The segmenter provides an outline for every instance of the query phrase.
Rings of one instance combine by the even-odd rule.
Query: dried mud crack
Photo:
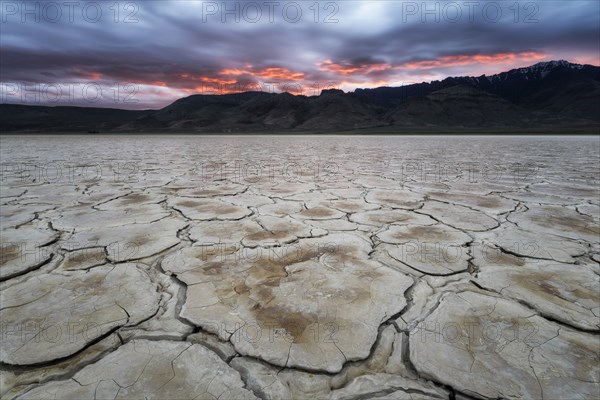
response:
[[[558,154],[572,167],[566,171],[553,164],[541,165],[534,176],[511,176],[511,165],[539,159],[547,143],[530,137],[531,146],[501,157],[481,138],[480,146],[490,153],[485,162],[504,169],[505,174],[489,179],[448,180],[440,176],[401,173],[407,158],[399,143],[415,145],[414,157],[455,165],[481,157],[466,146],[438,160],[432,157],[435,140],[402,138],[356,138],[365,156],[355,156],[356,147],[322,137],[321,158],[338,165],[337,174],[324,176],[297,168],[293,177],[286,166],[296,165],[304,145],[300,138],[290,138],[290,150],[275,144],[245,148],[243,140],[195,138],[202,146],[190,146],[190,139],[155,138],[173,151],[166,154],[133,138],[125,138],[123,147],[116,155],[101,147],[94,150],[94,159],[107,160],[108,172],[96,180],[82,175],[56,182],[33,182],[16,175],[2,180],[0,287],[1,350],[0,355],[0,397],[8,399],[82,398],[331,399],[521,399],[595,398],[600,388],[600,256],[598,145],[578,146],[587,155]],[[25,154],[12,138],[2,138],[2,160],[67,159],[78,165],[88,165],[83,140],[55,139],[45,153]],[[272,163],[269,174],[248,176],[198,167],[242,157],[254,166]],[[126,179],[114,174],[115,157],[138,160],[135,176]],[[376,159],[387,159],[383,169]],[[461,138],[447,146],[459,146]]]

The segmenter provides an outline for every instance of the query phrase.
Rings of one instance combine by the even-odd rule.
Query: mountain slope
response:
[[[96,108],[61,106],[53,107],[22,105],[0,104],[0,132],[23,131],[46,132],[76,132],[99,131],[110,131],[130,122],[148,115],[148,111],[136,111],[105,108]]]
[[[467,86],[459,85],[437,91],[423,97],[412,98],[397,108],[389,114],[393,124],[397,126],[420,126],[424,123],[428,126],[437,127],[451,126],[456,127],[476,127],[480,126],[493,127],[526,127],[534,121],[533,113],[495,95]]]
[[[600,117],[598,84],[600,84],[600,67],[570,63],[563,60],[538,63],[529,67],[515,69],[495,75],[475,77],[451,77],[444,80],[393,88],[358,89],[354,94],[366,100],[387,106],[397,106],[416,96],[425,96],[436,91],[459,85],[472,87],[498,96],[510,102],[525,108],[545,111],[552,114],[560,113],[567,117],[592,120],[600,123]]]

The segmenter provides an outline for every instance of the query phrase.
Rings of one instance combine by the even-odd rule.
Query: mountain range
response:
[[[468,77],[450,77],[443,80],[397,87],[383,87],[372,89],[360,89],[347,93],[337,89],[325,90],[318,96],[297,96],[287,93],[248,92],[224,95],[194,95],[180,99],[159,110],[132,111],[115,109],[61,106],[52,107],[8,104],[0,104],[0,132],[90,132],[94,133],[117,132],[203,132],[207,133],[282,132],[372,132],[376,133],[399,132],[540,132],[571,131],[600,132],[600,67],[576,64],[561,60],[540,63],[490,76]]]

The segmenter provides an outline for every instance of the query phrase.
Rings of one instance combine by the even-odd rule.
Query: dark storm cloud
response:
[[[45,2],[1,2],[2,22],[0,74],[2,82],[52,83],[73,81],[130,82],[143,85],[139,93],[155,93],[142,99],[138,106],[161,106],[180,96],[200,91],[202,86],[268,82],[336,82],[345,89],[427,79],[462,73],[474,75],[500,71],[511,67],[530,64],[543,59],[562,58],[599,64],[599,3],[595,1],[538,1],[533,8],[527,8],[528,1],[519,3],[519,14],[508,8],[513,2],[479,2],[480,8],[501,9],[502,16],[495,22],[480,12],[474,12],[471,21],[463,2],[428,2],[429,11],[438,7],[438,15],[422,13],[422,2],[339,1],[336,8],[321,1],[318,15],[310,8],[313,2],[299,2],[303,15],[295,22],[292,6],[285,15],[281,10],[293,2],[284,2],[270,15],[263,5],[261,18],[243,3],[228,2],[228,11],[238,7],[239,24],[233,14],[223,16],[221,2],[177,1],[117,2],[119,13],[112,9],[113,2],[81,2],[71,21],[63,10],[63,18],[55,23],[49,21],[54,15],[44,15]],[[444,11],[450,3],[457,5],[463,14],[461,20],[451,21],[456,15]],[[38,4],[40,22],[23,10],[35,10]],[[96,23],[93,18],[98,5],[102,15]],[[87,16],[81,11],[87,6]]]
[[[347,45],[334,50],[334,58],[343,59],[352,59],[358,53],[367,54],[377,48],[376,55],[388,57],[389,61],[396,63],[428,59],[454,54],[490,54],[508,52],[535,51],[550,51],[554,49],[572,48],[598,56],[599,36],[598,3],[582,2],[586,7],[578,7],[576,2],[572,3],[577,10],[559,16],[552,12],[544,12],[546,8],[557,7],[552,1],[541,5],[537,23],[515,23],[511,20],[501,23],[491,23],[483,19],[477,19],[472,23],[456,24],[442,23],[427,23],[415,22],[393,26],[383,32],[367,36],[356,34],[346,36]]]

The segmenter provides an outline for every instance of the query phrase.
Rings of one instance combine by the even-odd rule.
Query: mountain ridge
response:
[[[441,80],[404,86],[360,89],[347,93],[337,89],[324,90],[319,96],[306,96],[283,93],[248,92],[220,95],[193,95],[179,99],[159,110],[132,111],[115,109],[62,106],[52,107],[6,104],[0,104],[0,132],[196,132],[200,133],[271,132],[326,132],[364,130],[383,131],[468,129],[499,130],[566,129],[570,127],[600,128],[600,67],[571,63],[565,60],[543,62],[491,75],[451,77]]]

